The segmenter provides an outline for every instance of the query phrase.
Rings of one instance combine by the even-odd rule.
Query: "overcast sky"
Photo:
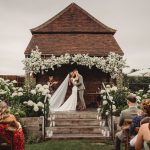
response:
[[[0,74],[15,74],[17,75],[24,74],[22,61],[24,58],[24,52],[31,38],[31,34],[29,29],[36,27],[43,23],[55,15],[70,4],[72,2],[76,3],[100,21],[108,26],[117,30],[115,37],[118,43],[126,55],[123,57],[127,59],[127,64],[132,68],[150,68],[150,0],[0,0]]]

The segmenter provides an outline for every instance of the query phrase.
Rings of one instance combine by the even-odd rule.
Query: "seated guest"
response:
[[[141,121],[142,120],[145,118],[146,120],[146,117],[150,117],[150,107],[146,106],[147,101],[149,101],[150,99],[143,99],[141,105],[141,111],[137,116],[133,118],[132,123],[130,127],[130,131],[129,129],[131,137],[132,135],[136,135],[137,134],[136,129],[138,127],[140,127]]]
[[[20,123],[16,120],[15,116],[9,113],[9,108],[7,104],[5,102],[1,101],[0,102],[0,136],[9,144],[11,144],[11,139],[13,139],[13,150],[24,150],[24,136]]]
[[[138,124],[140,124],[142,125],[141,126],[144,126],[141,124],[150,123],[149,122],[150,120],[150,99],[144,99],[142,103],[143,117],[142,118],[144,119],[141,119],[141,122],[140,119],[136,119],[138,120],[137,124],[136,124],[134,126],[136,126],[137,125],[139,128],[140,125],[139,126]],[[130,144],[132,147],[133,145],[134,147],[137,140],[137,136],[139,135],[135,136],[130,142]],[[142,135],[141,134],[140,131],[138,134]],[[135,119],[139,117],[137,115],[137,117]],[[144,144],[143,142],[142,144]],[[132,126],[131,127],[132,129]],[[147,132],[148,134],[148,131]],[[140,121],[140,123],[139,122]]]
[[[144,144],[144,150],[150,150],[150,123],[146,123],[142,125],[141,126],[139,130],[135,144],[135,149],[137,150],[141,150]]]
[[[120,117],[119,126],[122,127],[123,127],[125,119],[133,119],[133,117],[134,117],[139,113],[140,109],[137,108],[136,100],[136,96],[135,96],[132,94],[131,94],[127,96],[127,103],[129,107],[121,112]],[[115,150],[120,150],[121,142],[125,137],[125,135],[122,129],[121,131],[117,132],[115,136]]]

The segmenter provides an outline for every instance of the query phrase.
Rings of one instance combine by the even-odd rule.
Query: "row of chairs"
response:
[[[124,144],[125,142],[125,150],[128,150],[129,149],[129,145],[131,138],[130,134],[129,133],[129,129],[132,122],[132,119],[125,119],[124,123],[123,128],[122,128],[125,135]],[[136,134],[137,132],[138,134],[139,128],[138,126],[135,130]]]

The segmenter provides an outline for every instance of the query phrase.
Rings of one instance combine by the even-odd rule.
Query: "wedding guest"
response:
[[[53,94],[55,90],[55,85],[58,84],[58,81],[55,81],[53,76],[49,76],[47,84],[48,84],[50,92],[50,94]]]
[[[131,130],[130,128],[131,131],[130,132],[135,130],[137,128],[135,127],[140,127],[140,124],[142,127],[142,124],[148,123],[150,120],[150,99],[144,99],[142,103],[142,111],[143,111],[141,116],[138,116],[133,119],[133,123],[131,125]],[[138,135],[136,135],[130,142],[130,144],[133,148],[134,147],[137,140],[137,138],[139,134],[141,135],[141,133],[138,132]],[[144,143],[142,143],[141,148],[143,144]]]
[[[141,111],[137,116],[133,118],[129,131],[131,136],[134,135],[138,134],[137,133],[136,128],[140,127],[141,121],[146,117],[150,117],[150,107],[147,106],[147,101],[150,101],[150,99],[143,99],[141,105]]]
[[[148,123],[146,123],[142,125],[141,126],[138,133],[137,138],[135,145],[135,149],[137,150],[141,150],[144,144],[144,150],[150,150],[150,122]]]
[[[3,101],[0,101],[0,136],[3,137],[4,140],[9,144],[11,144],[11,140],[13,139],[13,150],[24,150],[24,136],[21,125],[20,124],[16,119],[14,115],[10,114],[8,105]]]
[[[120,115],[120,119],[119,124],[120,127],[123,127],[125,119],[131,119],[137,115],[140,110],[137,108],[136,100],[136,96],[135,96],[132,94],[131,94],[127,96],[127,100],[128,108],[122,111]],[[117,132],[115,136],[115,150],[120,150],[121,146],[121,143],[125,137],[125,135],[122,129],[121,131]]]

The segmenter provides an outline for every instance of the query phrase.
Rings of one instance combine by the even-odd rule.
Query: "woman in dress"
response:
[[[149,120],[147,118],[146,121],[144,119],[140,122],[142,123],[147,121],[149,122],[147,123],[142,124],[140,128],[138,133],[135,145],[135,149],[137,150],[141,150],[144,144],[144,150],[150,150],[150,117]],[[143,106],[145,110],[146,110],[149,115],[150,113],[150,99],[148,99],[145,101],[144,102]]]
[[[76,110],[77,102],[77,86],[76,86],[78,78],[72,71],[69,76],[69,85],[73,85],[72,90],[72,92],[68,99],[61,105],[63,106],[61,106],[57,109],[54,111],[72,111]]]
[[[17,121],[14,115],[10,114],[8,105],[5,102],[1,101],[0,102],[0,136],[9,144],[11,144],[11,140],[13,140],[13,150],[24,150],[24,136],[20,123],[18,122]]]

